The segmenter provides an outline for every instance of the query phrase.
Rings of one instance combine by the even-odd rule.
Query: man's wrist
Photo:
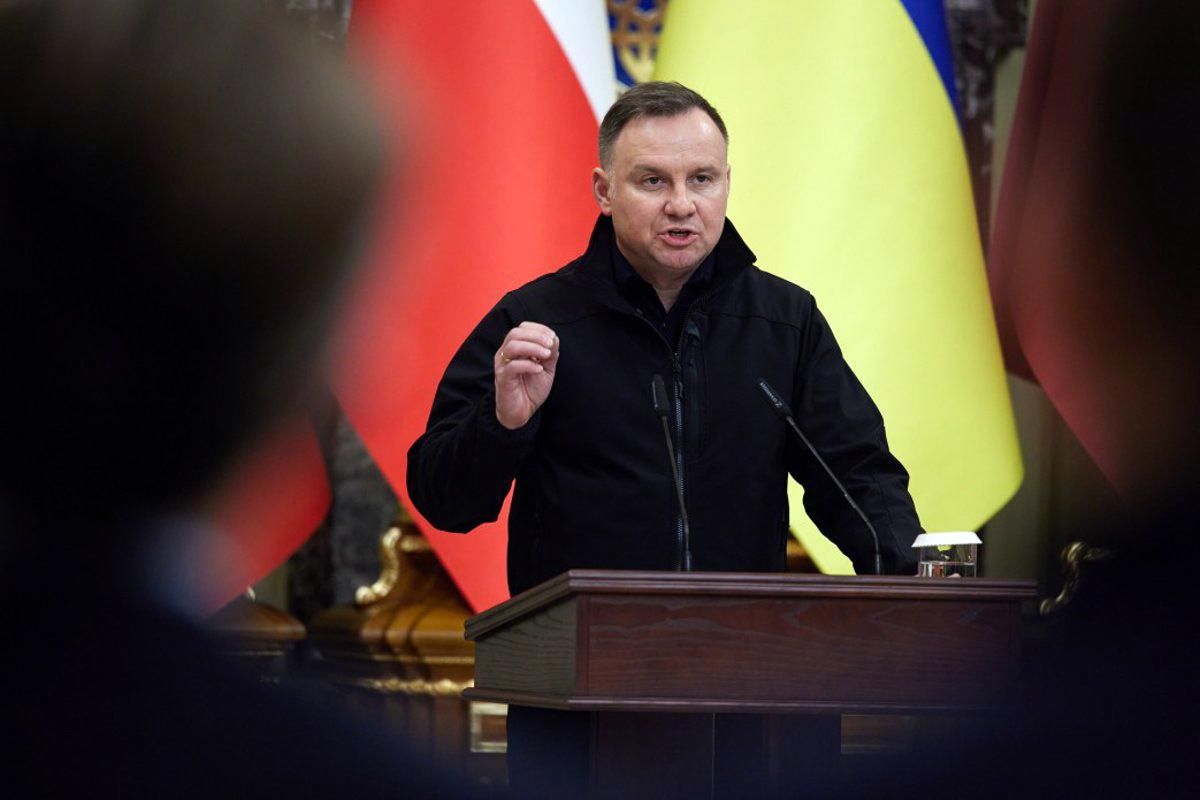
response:
[[[506,419],[497,406],[495,413],[495,417],[498,423],[504,428],[511,431],[516,431],[528,424],[531,418],[527,418],[522,421],[518,421],[514,420],[510,421]]]
[[[494,394],[489,393],[483,402],[482,412],[479,416],[479,426],[481,434],[497,445],[509,447],[522,447],[532,442],[534,434],[537,428],[538,416],[536,412],[523,424],[516,427],[510,427],[505,424],[496,406]]]

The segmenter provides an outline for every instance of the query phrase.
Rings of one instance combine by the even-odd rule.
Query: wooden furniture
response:
[[[476,643],[475,686],[464,694],[472,699],[594,713],[589,784],[593,797],[720,797],[722,755],[712,714],[766,713],[767,745],[754,769],[763,772],[755,788],[763,793],[787,794],[805,779],[800,774],[837,760],[839,714],[979,712],[1005,704],[1017,687],[1021,631],[1021,604],[1036,598],[1033,582],[775,574],[679,573],[572,570],[466,621],[466,638]]]
[[[487,703],[464,700],[462,690],[472,684],[475,647],[461,636],[469,611],[428,544],[404,512],[381,540],[382,573],[373,585],[359,588],[355,603],[326,610],[309,622],[309,640],[321,656],[309,668],[347,691],[355,706],[365,715],[403,735],[421,759],[480,784],[495,786],[505,783],[504,738],[504,708]]]
[[[302,623],[290,614],[273,606],[260,602],[248,596],[240,596],[220,610],[207,621],[207,626],[226,652],[242,662],[265,682],[277,682],[289,669],[297,647],[304,641],[306,630]]]

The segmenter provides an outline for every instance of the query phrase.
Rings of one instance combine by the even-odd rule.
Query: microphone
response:
[[[652,381],[652,398],[655,411],[661,420],[679,507],[682,530],[682,571],[691,571],[690,527],[684,497],[683,485],[676,459],[674,446],[669,427],[669,405],[667,392],[664,380],[660,374],[654,374]]]
[[[786,422],[791,429],[807,448],[840,491],[847,502],[864,522],[872,537],[874,549],[873,568],[876,575],[882,575],[882,562],[877,532],[868,518],[851,497],[844,486],[801,430],[796,423],[791,408],[765,379],[759,378],[758,386],[776,415]]]

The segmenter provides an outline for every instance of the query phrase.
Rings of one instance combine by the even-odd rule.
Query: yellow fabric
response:
[[[848,361],[883,412],[891,447],[911,473],[911,489],[922,523],[929,530],[976,530],[1010,498],[1022,478],[1022,464],[988,293],[966,160],[953,109],[922,40],[898,0],[672,0],[663,29],[654,77],[682,82],[710,99],[730,128],[731,197],[729,215],[758,256],[759,266],[809,289],[829,320]],[[823,572],[850,573],[850,563],[808,520],[801,505],[802,488],[791,482],[792,526]]]

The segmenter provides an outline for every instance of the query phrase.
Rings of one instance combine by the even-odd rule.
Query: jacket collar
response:
[[[611,218],[604,215],[598,215],[587,249],[568,271],[577,279],[586,284],[589,292],[598,300],[616,309],[630,311],[631,307],[618,291],[613,273],[612,254],[615,247],[615,235]],[[712,288],[718,288],[734,278],[756,262],[756,257],[738,233],[731,220],[726,218],[722,234],[712,254],[714,258]]]
[[[613,246],[610,250],[615,282],[619,291],[627,297],[632,293],[639,291],[639,287],[650,288],[648,283],[640,276],[617,247]],[[710,252],[687,280],[685,285],[699,289],[705,288],[712,280],[715,273],[715,252]]]

